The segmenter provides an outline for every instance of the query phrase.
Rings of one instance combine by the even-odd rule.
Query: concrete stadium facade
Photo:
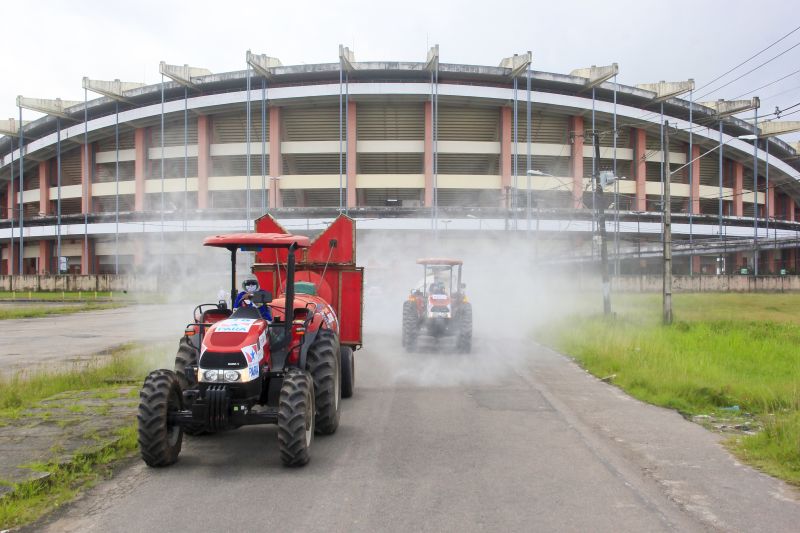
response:
[[[797,268],[799,166],[797,149],[748,123],[683,97],[663,97],[650,86],[630,87],[603,80],[590,88],[591,78],[501,67],[422,63],[342,61],[330,64],[288,66],[215,74],[184,68],[185,78],[154,85],[137,87],[71,105],[21,127],[21,136],[0,138],[0,273],[49,274],[58,272],[58,256],[66,257],[69,272],[79,274],[129,272],[146,260],[152,235],[202,234],[249,228],[247,221],[267,210],[280,219],[300,219],[308,229],[343,209],[376,229],[512,231],[570,234],[569,242],[592,241],[593,170],[614,170],[622,178],[604,200],[614,211],[608,227],[621,235],[627,251],[636,239],[641,263],[641,241],[658,241],[666,160],[671,168],[671,201],[678,241],[723,242],[730,270],[756,258],[764,273]],[[693,248],[686,268],[697,273],[723,252],[710,247],[704,255]],[[671,128],[669,150],[662,150],[662,111]],[[599,134],[599,162],[595,163],[591,132]],[[759,135],[758,147],[740,137]],[[762,253],[752,252],[760,238]]]

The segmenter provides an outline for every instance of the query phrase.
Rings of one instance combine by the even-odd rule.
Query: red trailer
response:
[[[336,313],[340,328],[340,343],[355,350],[362,345],[363,287],[364,268],[356,266],[356,236],[354,220],[341,214],[327,229],[311,240],[309,247],[298,251],[296,262],[295,282],[298,290],[316,290],[316,294],[329,303]],[[284,293],[287,276],[286,249],[272,248],[256,252],[256,261],[252,269],[261,287],[275,294]],[[255,231],[261,233],[290,233],[268,214],[256,220]]]

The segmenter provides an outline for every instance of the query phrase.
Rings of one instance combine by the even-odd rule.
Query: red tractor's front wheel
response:
[[[170,413],[175,413],[182,408],[182,396],[180,384],[175,373],[169,370],[157,370],[150,373],[146,378],[140,393],[140,402],[138,412],[138,440],[142,458],[148,466],[155,467],[167,466],[176,462],[182,446],[183,431],[181,427],[170,423]]]
[[[305,465],[310,459],[309,449],[313,440],[315,411],[314,398],[314,382],[309,374],[298,369],[290,369],[284,377],[279,396],[278,415],[278,437],[281,459],[284,465],[293,467]]]

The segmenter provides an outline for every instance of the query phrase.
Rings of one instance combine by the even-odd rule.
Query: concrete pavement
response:
[[[794,488],[736,462],[720,444],[720,437],[670,411],[641,403],[591,376],[564,357],[521,340],[488,343],[477,340],[474,354],[404,354],[397,338],[367,338],[364,350],[357,353],[357,388],[354,398],[345,402],[342,423],[335,435],[314,440],[311,463],[302,469],[286,469],[279,462],[274,426],[248,427],[224,434],[186,440],[179,463],[167,469],[149,469],[138,460],[114,479],[99,485],[75,504],[34,529],[38,531],[181,531],[195,529],[226,531],[289,530],[312,531],[792,531],[800,521],[800,504]]]

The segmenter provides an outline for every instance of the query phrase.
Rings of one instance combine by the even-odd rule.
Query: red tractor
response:
[[[281,461],[289,467],[307,464],[314,434],[334,434],[339,424],[342,398],[351,397],[354,385],[354,350],[361,347],[363,268],[355,267],[355,228],[353,220],[341,215],[328,229],[312,241],[307,237],[290,234],[268,215],[256,220],[256,232],[207,237],[203,245],[228,249],[231,259],[231,303],[237,298],[236,273],[236,251],[256,252],[256,261],[252,269],[262,289],[245,296],[252,305],[242,305],[232,311],[225,302],[199,305],[179,344],[174,370],[155,370],[148,375],[141,390],[138,417],[138,431],[141,456],[148,466],[159,467],[176,463],[184,436],[215,432],[256,424],[276,424]],[[258,308],[269,309],[270,321]]]
[[[408,299],[403,306],[402,329],[402,343],[407,351],[414,351],[417,347],[418,338],[424,334],[438,338],[450,336],[455,338],[457,351],[464,353],[470,352],[472,343],[472,307],[464,293],[465,285],[462,281],[462,261],[457,259],[437,258],[417,259],[418,264],[422,265],[424,274],[421,286],[412,291]]]

